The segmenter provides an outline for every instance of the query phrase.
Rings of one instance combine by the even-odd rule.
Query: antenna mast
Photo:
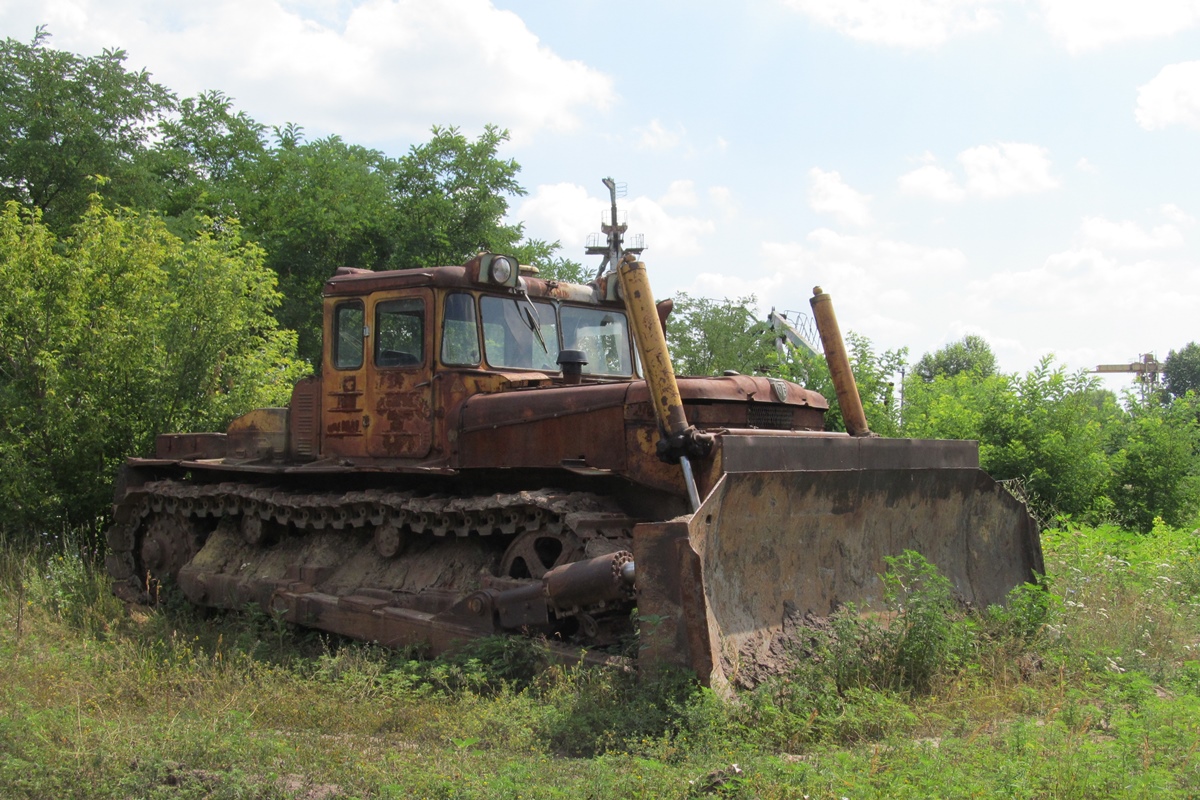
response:
[[[609,220],[601,219],[601,230],[606,242],[601,243],[600,235],[590,234],[586,244],[587,255],[603,255],[596,277],[604,276],[606,270],[615,268],[625,253],[640,254],[645,248],[643,234],[631,235],[629,248],[624,246],[624,236],[628,227],[627,222],[618,215],[617,198],[626,196],[627,190],[625,183],[616,183],[610,176],[602,180],[610,195],[610,213]]]

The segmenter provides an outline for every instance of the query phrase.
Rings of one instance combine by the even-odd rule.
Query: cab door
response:
[[[433,295],[429,289],[393,293],[381,293],[370,298],[368,312],[369,379],[367,385],[365,426],[367,451],[370,456],[381,458],[424,458],[431,450],[433,425],[432,402],[432,323]]]
[[[325,396],[322,404],[323,436],[322,451],[331,456],[362,457],[367,455],[366,433],[369,422],[366,400],[368,382],[366,348],[369,331],[364,300],[355,298],[331,303],[327,301],[325,312],[326,345],[322,375],[322,390]]]

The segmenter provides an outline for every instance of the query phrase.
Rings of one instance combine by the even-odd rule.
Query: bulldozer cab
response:
[[[632,381],[636,376],[633,346],[625,309],[604,283],[584,286],[537,279],[530,268],[518,266],[515,259],[483,253],[462,267],[377,273],[343,268],[326,284],[324,303],[324,352],[321,379],[322,455],[339,458],[420,460],[441,457],[448,451],[446,420],[469,395],[540,385],[550,386],[564,382],[560,356],[580,365],[583,376],[593,382]]]

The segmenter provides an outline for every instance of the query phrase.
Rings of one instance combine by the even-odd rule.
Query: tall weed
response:
[[[112,594],[109,580],[99,555],[90,545],[92,538],[86,530],[66,530],[60,535],[42,537],[37,547],[16,545],[7,542],[0,544],[0,580],[3,584],[4,594],[18,598],[13,614],[22,621],[26,614],[33,611],[49,614],[53,618],[92,637],[106,635],[124,617],[124,607]]]
[[[888,569],[882,577],[886,610],[883,614],[863,614],[850,604],[833,614],[830,634],[827,638],[827,659],[831,665],[839,692],[854,689],[927,692],[937,676],[955,672],[970,656],[978,635],[978,624],[954,598],[950,581],[917,552],[907,551],[900,556],[887,558]]]
[[[1131,669],[1143,670],[1156,681],[1169,681],[1182,659],[1197,657],[1196,627],[1200,617],[1200,595],[1195,581],[1200,550],[1200,536],[1192,531],[1171,528],[1158,521],[1150,534],[1129,533],[1109,526],[1085,530],[1058,530],[1045,533],[1044,544],[1050,585],[1062,599],[1062,614],[1053,627],[1062,634],[1058,649],[1069,662],[1097,672],[1120,674]]]

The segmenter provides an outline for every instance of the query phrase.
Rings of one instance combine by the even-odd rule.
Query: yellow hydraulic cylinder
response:
[[[629,254],[622,261],[618,271],[630,322],[646,376],[659,424],[666,434],[677,436],[685,431],[688,426],[665,338],[652,295],[645,265]]]
[[[871,435],[838,323],[833,308],[831,299],[819,286],[814,288],[810,302],[837,397],[847,431],[851,436],[866,436]]]
[[[700,499],[691,463],[684,449],[689,429],[666,342],[664,328],[657,312],[644,263],[638,262],[633,254],[625,254],[619,266],[618,273],[626,307],[662,436],[669,444],[676,443],[681,446],[676,453],[683,473],[684,483],[693,512],[700,508]]]

